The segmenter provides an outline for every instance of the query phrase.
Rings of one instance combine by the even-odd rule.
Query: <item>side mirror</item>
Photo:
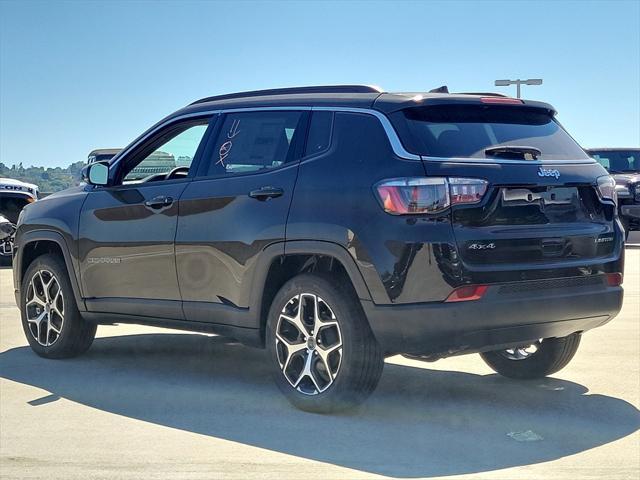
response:
[[[109,168],[107,163],[99,162],[95,162],[88,165],[83,169],[82,174],[83,180],[87,183],[92,185],[103,186],[108,185],[109,175]]]

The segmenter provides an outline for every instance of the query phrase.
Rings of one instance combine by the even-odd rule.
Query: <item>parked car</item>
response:
[[[55,194],[25,209],[16,234],[15,290],[27,339],[38,356],[66,359],[89,349],[99,323],[136,323],[221,334],[267,350],[277,386],[296,407],[317,412],[332,412],[359,404],[377,387],[386,355],[403,354],[428,361],[477,351],[495,372],[517,379],[541,378],[559,371],[574,357],[583,333],[608,322],[620,311],[623,295],[623,234],[615,214],[615,183],[605,169],[582,150],[556,121],[552,105],[489,94],[387,93],[368,86],[327,86],[246,92],[201,99],[169,116],[141,135],[110,162],[95,162],[85,168],[86,185]],[[131,180],[130,175],[160,151],[171,154],[183,164],[146,178]]]
[[[118,149],[96,149],[91,151],[88,156],[87,163],[89,164],[94,163],[100,161],[109,161],[119,153],[123,149],[116,148]]]
[[[11,231],[15,231],[15,224],[17,223],[19,215],[24,206],[37,200],[38,196],[38,188],[36,185],[9,178],[0,178],[0,217],[3,218],[5,223],[3,229],[4,233]],[[7,264],[11,263],[13,247],[13,235],[3,235],[0,239],[0,263]],[[10,223],[7,226],[6,222]]]
[[[640,148],[596,148],[588,149],[587,153],[598,161],[612,176],[616,183],[616,191],[618,200],[619,216],[623,224],[627,237],[630,231],[640,231]]]
[[[4,216],[0,215],[0,242],[2,242],[11,237],[12,237],[15,232],[15,224],[11,222]]]

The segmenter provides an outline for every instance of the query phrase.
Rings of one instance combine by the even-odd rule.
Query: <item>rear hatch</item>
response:
[[[520,279],[558,276],[558,269],[599,263],[613,257],[619,247],[614,228],[614,203],[602,198],[596,179],[608,175],[606,171],[589,157],[555,120],[553,109],[537,106],[528,106],[518,100],[496,97],[469,102],[413,107],[394,113],[392,118],[408,148],[421,156],[428,176],[478,178],[488,181],[486,192],[477,203],[452,206],[450,218],[459,255],[467,270],[479,272],[510,270]],[[527,271],[538,270],[538,275],[526,275]]]

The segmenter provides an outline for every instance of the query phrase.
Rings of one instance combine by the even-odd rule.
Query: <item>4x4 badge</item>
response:
[[[560,172],[556,169],[547,169],[540,167],[537,173],[539,177],[555,177],[557,180],[560,176]]]
[[[495,243],[491,242],[493,243],[473,243],[467,246],[468,249],[477,250],[484,250],[495,249],[496,247]]]

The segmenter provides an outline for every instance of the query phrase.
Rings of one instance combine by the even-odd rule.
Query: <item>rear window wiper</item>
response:
[[[495,146],[487,148],[484,151],[487,156],[516,157],[524,158],[526,160],[534,160],[541,155],[541,151],[537,148],[528,146],[504,145],[502,146]]]

